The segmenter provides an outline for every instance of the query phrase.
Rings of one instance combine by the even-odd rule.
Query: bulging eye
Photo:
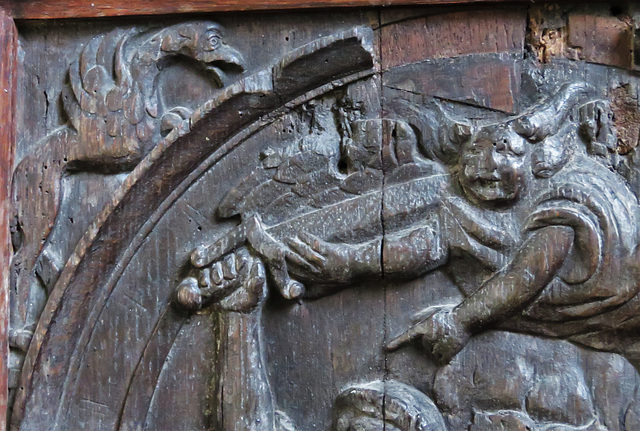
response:
[[[207,38],[204,44],[204,49],[207,51],[212,51],[216,49],[217,49],[221,42],[221,35],[217,32],[211,31],[207,33]]]
[[[504,138],[502,139],[498,139],[493,142],[493,146],[496,151],[501,153],[506,152],[510,149],[510,147],[508,139]]]

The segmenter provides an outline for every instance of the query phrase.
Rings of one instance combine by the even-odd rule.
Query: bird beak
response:
[[[213,51],[203,53],[199,59],[204,65],[205,70],[209,71],[216,84],[220,87],[225,86],[226,74],[230,72],[242,72],[245,70],[243,57],[237,50],[225,44],[221,44],[218,48]]]

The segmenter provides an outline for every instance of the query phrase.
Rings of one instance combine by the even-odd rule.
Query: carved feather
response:
[[[190,57],[202,68],[206,70],[214,88],[222,85],[223,68],[231,68],[236,71],[243,71],[243,60],[239,53],[226,44],[214,42],[223,36],[220,26],[212,22],[201,21],[180,24],[161,29],[143,32],[135,28],[128,31],[115,30],[105,35],[96,36],[87,43],[77,60],[70,65],[68,76],[68,85],[62,91],[63,106],[72,126],[77,131],[80,141],[84,144],[71,155],[72,162],[88,163],[103,169],[115,170],[132,168],[161,137],[162,125],[177,124],[176,117],[183,121],[191,113],[183,107],[163,107],[157,88],[157,77],[169,57]],[[162,121],[162,114],[171,115],[171,121]]]
[[[381,213],[386,217],[405,216],[407,211],[427,211],[436,204],[446,183],[445,175],[441,167],[419,155],[417,138],[409,125],[401,121],[391,120],[370,120],[367,127],[378,129],[376,133],[355,133],[349,139],[349,154],[345,154],[345,146],[337,142],[328,145],[326,136],[316,136],[316,145],[301,141],[279,150],[270,150],[263,154],[262,164],[230,190],[218,207],[219,217],[241,215],[243,220],[257,215],[273,237],[283,239],[292,232],[306,231],[330,241],[347,241],[363,234],[372,238],[382,235]],[[244,241],[239,235],[245,228],[231,232],[233,240],[223,238],[204,250],[196,250],[191,261],[204,265],[242,245]],[[387,186],[383,181],[381,132],[384,128],[393,138],[388,153],[394,155],[384,163],[389,167]],[[354,172],[342,173],[340,166],[348,165],[358,167]],[[386,192],[394,195],[388,199],[389,206],[383,212],[383,200]],[[359,154],[361,159],[344,160]],[[378,157],[370,157],[375,147]]]

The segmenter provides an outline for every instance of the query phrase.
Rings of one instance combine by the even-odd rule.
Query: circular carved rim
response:
[[[219,160],[249,137],[302,103],[341,86],[375,73],[371,29],[358,29],[319,39],[288,54],[274,66],[250,76],[230,86],[200,108],[185,123],[162,140],[126,179],[111,201],[91,225],[75,249],[53,290],[40,320],[26,358],[12,418],[12,429],[58,429],[63,425],[72,378],[79,366],[79,360],[92,332],[94,324],[117,281],[143,241],[166,211],[192,183]],[[39,405],[39,409],[30,409],[29,405]],[[324,68],[316,68],[321,61]]]

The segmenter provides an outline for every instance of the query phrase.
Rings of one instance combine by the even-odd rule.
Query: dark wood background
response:
[[[138,0],[72,0],[66,1],[30,0],[0,0],[0,6],[16,19],[46,19],[149,15],[234,11],[322,8],[349,7],[391,6],[408,5],[435,5],[481,3],[501,3],[506,0],[487,1],[483,0],[266,0],[193,0],[181,2],[162,0],[158,1]],[[515,1],[533,3],[529,0],[517,0]]]
[[[136,0],[64,0],[58,1],[36,0],[0,0],[0,356],[0,424],[6,423],[7,390],[7,367],[8,345],[7,341],[8,317],[7,309],[8,295],[8,272],[11,253],[8,222],[9,218],[9,190],[15,146],[15,126],[14,117],[15,109],[16,80],[20,71],[16,69],[16,56],[17,32],[14,20],[29,20],[77,18],[116,17],[136,15],[158,15],[234,11],[295,9],[380,6],[466,4],[473,3],[503,3],[502,1],[464,0],[273,0],[266,1],[256,0],[194,0],[183,2]],[[532,3],[532,1],[520,0],[519,3]]]

